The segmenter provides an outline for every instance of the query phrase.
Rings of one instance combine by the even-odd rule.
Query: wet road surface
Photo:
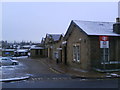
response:
[[[3,84],[3,88],[118,88],[118,81],[116,80],[90,80],[86,81],[80,80],[76,79],[78,80],[72,80],[74,79],[70,80],[66,79],[67,80],[59,80],[55,79],[57,80],[53,80],[49,79],[51,80],[38,80],[26,81],[22,81],[7,83]]]
[[[46,65],[44,61],[41,60],[43,59],[33,59],[27,58],[29,59],[21,59],[17,61],[19,61],[19,65],[13,66],[11,66],[3,67],[3,78],[16,77],[20,76],[24,76],[29,75],[30,77],[29,79],[20,81],[10,82],[3,82],[2,85],[3,88],[118,88],[118,81],[117,79],[113,80],[93,80],[77,79],[72,79],[69,75],[65,74],[62,74],[53,70],[52,68],[47,65]]]
[[[18,77],[22,76],[31,75],[33,76],[37,74],[37,75],[40,74],[54,74],[54,72],[52,72],[48,66],[44,63],[38,59],[34,60],[35,59],[19,59],[18,62],[19,60],[19,65],[4,66],[2,66],[2,78],[7,78]]]

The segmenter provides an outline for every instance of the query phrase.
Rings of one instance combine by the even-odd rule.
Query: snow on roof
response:
[[[28,50],[24,49],[18,49],[17,52],[28,52]]]
[[[28,48],[32,46],[30,45],[24,45],[23,47],[24,47]]]
[[[48,37],[51,37],[54,41],[58,41],[60,38],[62,34],[47,34]]]
[[[30,49],[45,49],[42,47],[33,47]]]
[[[31,48],[33,48],[37,46],[38,45],[31,45]]]
[[[2,51],[14,51],[16,49],[2,49]]]
[[[115,36],[120,36],[120,34],[117,34],[113,32],[113,26],[114,22],[102,22],[88,21],[74,20],[72,21],[77,25],[88,35],[102,35]]]

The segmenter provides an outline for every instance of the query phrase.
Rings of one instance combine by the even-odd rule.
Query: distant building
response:
[[[58,61],[58,58],[60,62],[62,60],[60,59],[61,57],[59,49],[60,50],[59,48],[62,46],[60,46],[62,42],[63,36],[62,34],[46,34],[46,36],[44,40],[45,54],[45,56],[51,59],[56,60],[57,59]]]
[[[64,39],[62,43],[62,59],[63,63],[64,63],[73,67],[74,67],[86,70],[110,71],[120,70],[120,47],[119,49],[120,43],[120,22],[115,23],[113,22],[101,22],[87,21],[73,20],[70,25],[64,37]],[[101,43],[101,37],[104,37],[103,40],[102,44]],[[105,41],[109,40],[108,41],[108,42]],[[118,19],[117,21],[119,21]],[[100,45],[104,45],[102,46]]]
[[[2,56],[2,48],[0,48],[0,56]]]
[[[15,49],[2,49],[2,56],[5,57],[10,56],[14,56],[14,53]]]
[[[28,50],[26,49],[18,49],[14,51],[14,53],[15,51],[14,56],[30,56],[28,54]]]
[[[25,45],[20,47],[22,48],[20,49],[26,49],[30,50],[31,46],[32,45]]]
[[[45,46],[45,38],[42,38],[40,45],[43,47]]]
[[[45,56],[44,49],[43,47],[32,47],[30,51],[30,57],[33,58],[39,58],[40,56],[40,58]]]

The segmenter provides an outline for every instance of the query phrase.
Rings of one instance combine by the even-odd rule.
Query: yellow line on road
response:
[[[58,71],[54,69],[49,66],[48,66],[50,70],[58,74],[60,74],[60,72],[58,72]],[[46,64],[42,61],[40,62],[44,65],[48,65]]]
[[[57,71],[52,68],[49,68],[50,70],[58,74],[59,74],[61,73]]]
[[[44,65],[47,65],[42,61],[40,62]]]

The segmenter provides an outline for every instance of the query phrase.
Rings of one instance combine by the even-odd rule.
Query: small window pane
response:
[[[80,47],[78,46],[73,46],[73,61],[80,62]]]

